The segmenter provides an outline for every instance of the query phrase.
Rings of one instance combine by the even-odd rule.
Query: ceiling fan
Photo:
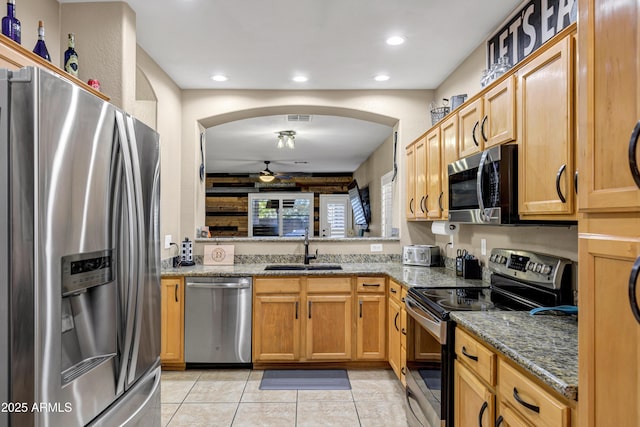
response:
[[[260,172],[258,177],[260,181],[266,183],[273,182],[276,178],[281,179],[290,179],[296,176],[306,176],[310,174],[302,173],[280,173],[274,172],[269,169],[269,165],[272,161],[264,161],[265,165],[265,169]]]

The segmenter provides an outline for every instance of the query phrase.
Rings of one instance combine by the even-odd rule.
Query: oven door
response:
[[[453,323],[441,320],[438,316],[426,310],[410,296],[406,296],[405,305],[410,320],[408,344],[406,383],[407,418],[410,426],[417,426],[430,427],[454,425],[447,420],[452,420],[453,355],[450,350],[454,348],[450,343],[449,337],[453,337],[451,329]]]

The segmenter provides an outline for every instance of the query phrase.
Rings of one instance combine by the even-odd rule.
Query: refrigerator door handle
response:
[[[125,118],[128,138],[126,142],[133,168],[134,193],[135,203],[135,219],[137,226],[136,231],[137,249],[136,253],[137,263],[135,289],[136,296],[135,311],[135,323],[133,337],[132,349],[130,357],[130,364],[128,370],[128,384],[132,384],[135,380],[140,340],[140,336],[142,328],[142,316],[144,292],[144,272],[141,266],[145,265],[145,245],[146,237],[144,231],[144,219],[143,208],[142,185],[140,173],[134,171],[140,171],[140,166],[138,158],[133,149],[137,146],[133,118],[128,115]]]
[[[139,258],[133,255],[138,253],[136,246],[135,238],[128,239],[129,245],[129,267],[126,285],[126,314],[124,317],[124,346],[121,356],[121,361],[116,390],[117,394],[122,393],[126,387],[126,377],[131,360],[132,345],[134,333],[134,324],[136,312],[136,287],[131,279],[132,275],[131,273],[138,270]],[[130,148],[127,141],[124,117],[122,112],[116,110],[115,114],[117,129],[124,167],[125,195],[129,214],[126,219],[129,225],[129,230],[134,236],[137,235],[137,229],[138,225],[135,217],[131,210],[135,210],[137,204],[135,200],[133,169],[131,158]]]

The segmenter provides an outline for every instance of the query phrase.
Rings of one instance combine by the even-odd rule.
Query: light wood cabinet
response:
[[[357,294],[356,347],[356,360],[386,360],[387,349],[386,334],[387,319],[386,296],[386,279],[383,277],[358,277],[356,287]]]
[[[638,122],[640,118],[640,63],[638,59],[640,48],[640,6],[636,0],[621,0],[614,3],[606,0],[579,0],[579,86],[579,114],[578,139],[581,145],[579,170],[580,210],[592,212],[619,212],[640,210],[640,174],[637,169],[640,164],[640,150],[637,139]],[[635,158],[635,167],[631,164]]]
[[[390,294],[388,309],[389,316],[388,317],[388,359],[391,367],[398,378],[401,378],[401,369],[402,365],[401,360],[401,310],[400,305],[397,299],[391,297]]]
[[[458,359],[463,361],[473,373],[480,377],[489,385],[495,386],[496,382],[496,361],[497,357],[495,353],[482,344],[469,334],[458,328],[455,333],[455,351],[458,356]]]
[[[442,122],[440,126],[440,132],[442,152],[441,175],[441,188],[443,192],[442,201],[442,213],[441,215],[443,219],[448,219],[449,195],[448,190],[449,186],[448,173],[448,164],[458,160],[458,114],[453,114]]]
[[[405,211],[407,220],[413,220],[416,216],[416,208],[417,208],[415,196],[416,192],[416,181],[415,148],[415,142],[406,147],[405,157],[406,171],[406,198]]]
[[[415,209],[415,219],[423,219],[427,218],[427,211],[426,200],[428,195],[427,180],[427,144],[426,137],[421,137],[415,144],[415,179],[416,183],[415,192],[415,199],[417,205]]]
[[[492,146],[514,141],[516,137],[515,79],[512,74],[489,89],[479,98],[460,109],[458,113],[459,127],[459,159],[474,154]]]
[[[633,294],[640,301],[640,280],[637,276],[640,265],[640,214],[623,217],[588,218],[585,229],[589,231],[581,233],[579,241],[579,268],[580,286],[578,303],[581,309],[579,328],[579,382],[580,386],[579,407],[580,425],[590,427],[605,425],[628,426],[640,426],[640,323],[640,319],[633,316],[630,298]],[[628,232],[616,233],[624,230]]]
[[[457,427],[463,427],[480,425],[485,426],[493,426],[495,417],[495,396],[492,390],[484,384],[460,362],[456,361],[454,365],[454,425]]]
[[[443,202],[444,193],[442,187],[442,159],[441,136],[441,127],[434,127],[425,137],[426,142],[427,178],[427,186],[426,197],[424,203],[426,210],[426,215],[429,220],[437,220],[442,219],[442,214],[444,209]]]
[[[574,157],[574,60],[575,55],[572,36],[566,36],[547,48],[518,71],[517,107],[519,120],[518,132],[519,210],[520,217],[524,219],[563,219],[572,220],[576,219],[574,176],[575,172]]]
[[[255,278],[253,285],[254,290],[253,311],[252,350],[254,362],[285,361],[298,361],[301,357],[302,302],[300,293],[302,289],[301,278]]]
[[[306,357],[311,360],[351,360],[351,335],[352,307],[352,295],[307,295],[307,309],[308,317],[306,321],[307,340]]]
[[[182,278],[163,278],[161,281],[161,352],[160,357],[163,368],[185,369],[184,350],[184,283]]]
[[[495,427],[535,427],[528,423],[514,411],[509,407],[505,405],[500,405],[498,402],[498,413],[500,414],[497,418],[495,423]]]

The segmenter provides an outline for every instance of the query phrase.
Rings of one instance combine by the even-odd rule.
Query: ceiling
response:
[[[435,89],[524,0],[271,0],[126,0],[137,15],[137,42],[182,89],[330,90],[419,89]],[[269,144],[247,149],[248,139],[272,138],[275,145],[275,131],[288,129],[281,117],[250,119],[242,123],[230,123],[208,132],[207,139],[225,142],[207,150],[222,169],[217,172],[238,172],[254,168],[256,161],[267,160],[289,162],[293,160],[315,161],[309,166],[317,171],[347,167],[360,158],[366,158],[391,132],[389,127],[353,120],[315,116],[299,136],[296,149],[288,152],[280,149],[275,155]],[[405,44],[390,47],[384,40],[393,35],[404,36]],[[363,150],[344,162],[336,160],[335,152],[341,157],[358,148]],[[210,79],[215,73],[226,76],[228,81],[218,82]],[[386,74],[390,79],[381,82],[373,79],[377,74]],[[291,79],[296,76],[305,76],[307,81],[298,84]],[[321,163],[323,155],[334,154],[330,162]],[[89,2],[97,0],[58,0],[62,2]],[[240,152],[231,148],[245,146]],[[371,135],[376,128],[381,133]],[[277,168],[289,168],[285,163]],[[368,144],[361,141],[372,138]]]

